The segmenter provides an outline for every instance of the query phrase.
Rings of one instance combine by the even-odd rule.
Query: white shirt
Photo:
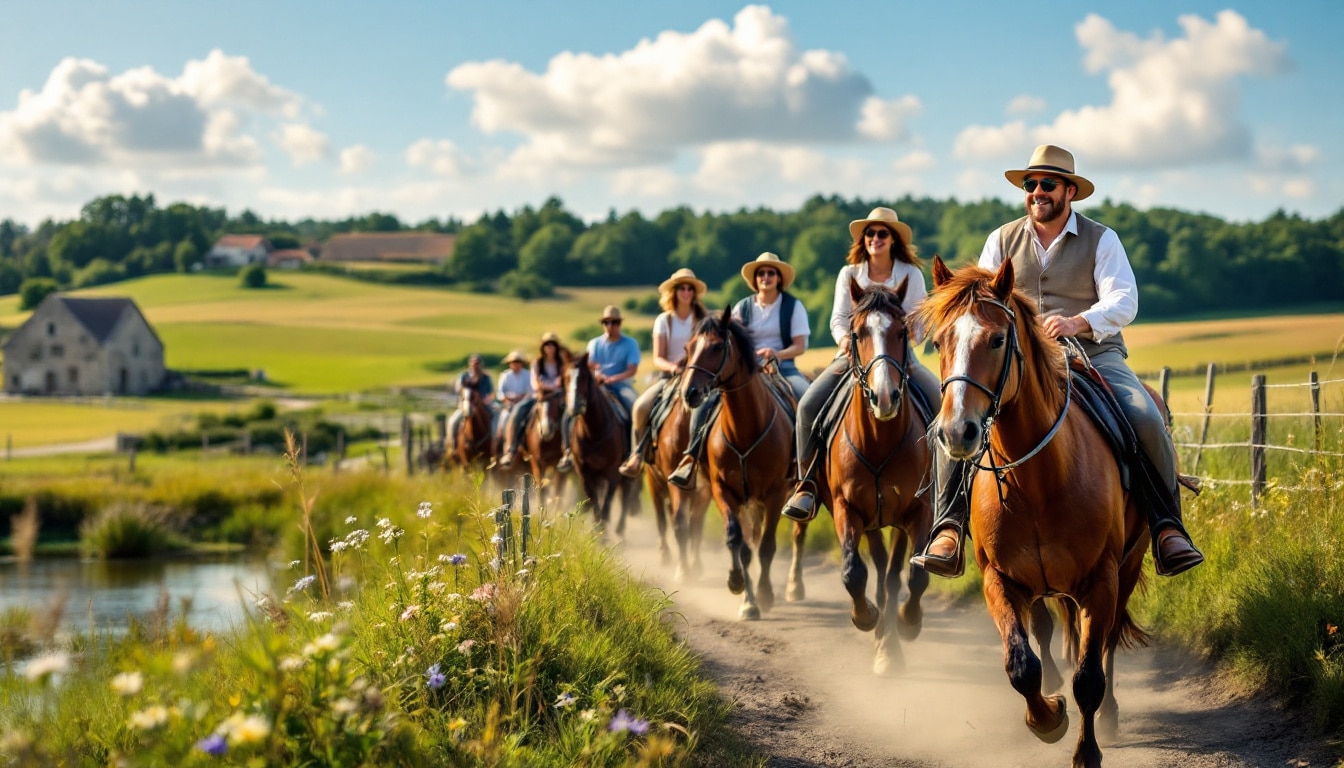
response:
[[[530,394],[532,390],[532,386],[530,372],[525,368],[515,371],[511,368],[504,371],[500,378],[499,393],[501,397],[511,397]]]
[[[1138,307],[1138,291],[1135,277],[1123,246],[1117,234],[1109,228],[1105,228],[1098,243],[1093,275],[1099,299],[1093,306],[1079,314],[1091,325],[1093,338],[1097,343],[1119,332],[1134,320]],[[1028,226],[1036,252],[1044,269],[1059,251],[1067,233],[1078,234],[1076,212],[1071,211],[1064,230],[1051,244],[1048,249],[1043,246],[1033,226]],[[997,270],[1005,259],[1000,250],[1000,227],[990,234],[979,259],[979,266],[991,270]]]
[[[655,338],[661,337],[667,340],[666,359],[669,363],[678,364],[686,357],[686,346],[692,336],[696,322],[694,313],[689,313],[684,320],[678,318],[674,312],[663,312],[656,317],[652,333]]]
[[[791,339],[781,339],[779,318],[775,316],[782,302],[782,294],[777,294],[774,302],[766,305],[760,304],[757,296],[753,295],[751,302],[751,318],[747,328],[756,348],[767,348],[778,351],[792,345],[792,337],[810,336],[810,329],[806,308],[801,300],[796,301],[793,316],[790,322]]]
[[[854,309],[849,284],[852,276],[863,289],[873,284],[868,272],[867,261],[854,265],[847,265],[841,269],[837,277],[833,307],[829,327],[837,346],[849,335],[852,315]],[[900,261],[894,261],[891,277],[881,284],[894,291],[903,279],[908,279],[906,295],[901,307],[909,317],[926,297],[927,293],[923,274],[916,266]],[[913,322],[908,326],[913,342],[917,344],[923,340],[923,329]]]

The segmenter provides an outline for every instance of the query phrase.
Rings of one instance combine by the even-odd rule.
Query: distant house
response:
[[[270,254],[274,249],[270,242],[262,235],[226,235],[221,237],[205,256],[205,266],[213,268],[241,267],[256,263],[266,263]]]
[[[271,252],[266,262],[267,268],[284,269],[297,269],[312,261],[313,257],[307,250],[299,249],[282,249]]]
[[[375,261],[397,261],[443,263],[452,255],[456,235],[448,234],[416,232],[399,232],[395,233],[350,233],[333,235],[322,247],[320,257],[322,261],[352,262]]]
[[[164,345],[130,298],[75,298],[52,293],[40,304],[27,321],[10,335],[3,346],[4,392],[16,394],[68,395],[98,395],[109,394],[142,395],[157,389],[163,384],[165,373]]]

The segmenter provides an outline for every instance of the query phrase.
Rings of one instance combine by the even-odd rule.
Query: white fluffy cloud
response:
[[[299,123],[286,123],[279,128],[278,143],[289,156],[295,167],[319,161],[328,156],[329,146],[328,137],[305,124]]]
[[[374,153],[367,147],[363,145],[355,145],[341,150],[339,158],[339,169],[341,174],[354,175],[364,173],[372,167],[375,159]]]
[[[1005,111],[1009,115],[1021,115],[1037,113],[1044,110],[1046,106],[1046,102],[1042,98],[1035,96],[1024,94],[1013,98],[1008,104]]]
[[[1194,15],[1181,16],[1178,21],[1185,35],[1168,41],[1159,31],[1146,39],[1116,29],[1108,20],[1091,13],[1075,29],[1088,73],[1106,73],[1112,96],[1111,104],[1078,108],[1060,113],[1051,124],[1029,128],[1019,121],[996,127],[971,126],[959,135],[954,152],[964,159],[1027,155],[1036,143],[1058,143],[1087,158],[1088,168],[1163,168],[1250,157],[1254,144],[1248,127],[1239,114],[1241,77],[1279,75],[1292,67],[1283,43],[1272,41],[1233,10],[1221,11],[1212,22]]]
[[[469,166],[465,156],[452,141],[446,140],[435,141],[428,139],[422,139],[412,144],[406,151],[405,158],[407,165],[413,168],[425,168],[441,176],[450,177],[460,177],[468,172]]]
[[[112,75],[105,66],[87,59],[67,58],[57,64],[40,91],[21,90],[14,110],[0,112],[0,156],[21,164],[88,165],[139,170],[158,168],[241,168],[255,165],[261,158],[260,142],[246,131],[251,120],[259,116],[296,119],[306,107],[301,97],[275,85],[251,68],[247,57],[231,57],[216,49],[201,60],[188,61],[179,77],[165,77],[147,66]]]
[[[842,53],[797,49],[786,20],[763,6],[746,6],[729,23],[711,19],[692,33],[664,32],[621,53],[602,55],[566,52],[551,58],[545,73],[532,73],[518,64],[501,60],[472,62],[456,67],[445,76],[448,87],[473,94],[472,122],[486,134],[515,133],[524,139],[509,162],[515,173],[540,167],[594,168],[658,164],[673,160],[680,151],[724,142],[751,141],[779,144],[844,143],[899,140],[906,134],[905,121],[921,109],[913,96],[889,101],[874,97],[869,79],[852,70]]]

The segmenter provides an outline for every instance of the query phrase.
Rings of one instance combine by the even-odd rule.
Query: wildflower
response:
[[[379,538],[389,545],[404,534],[404,530],[394,526],[383,527],[383,531],[379,534]]]
[[[299,567],[302,561],[299,560],[292,560],[288,565],[288,569],[293,569]]]
[[[166,724],[169,717],[168,710],[161,705],[154,705],[130,715],[129,723],[131,727],[141,730],[153,730]]]
[[[420,503],[416,513],[419,518],[424,519],[428,519],[432,514],[432,502],[424,501]]]
[[[69,669],[70,656],[65,653],[59,652],[36,658],[30,661],[25,669],[25,676],[29,681],[44,682],[54,675],[65,674]]]
[[[446,681],[446,677],[440,670],[440,665],[437,663],[428,668],[426,673],[427,679],[426,686],[432,690],[436,690],[443,686]]]
[[[348,698],[343,697],[336,700],[332,703],[332,712],[342,719],[354,713],[358,710],[358,703]]]
[[[311,656],[324,655],[339,649],[339,639],[333,633],[327,633],[315,639],[306,645],[303,652],[304,656],[313,657]]]
[[[585,722],[594,720],[597,715],[597,711],[591,708],[583,710],[579,713],[579,718]]]
[[[343,611],[351,611],[354,607],[354,603],[350,601],[341,601],[336,606]]]
[[[446,633],[454,631],[458,625],[456,621],[446,621],[441,624],[441,630]]]
[[[466,727],[468,723],[464,718],[459,717],[448,723],[448,728],[451,733],[462,729]]]
[[[316,581],[316,576],[312,575],[307,575],[297,580],[292,587],[288,590],[287,594],[301,591],[312,585]]]
[[[290,655],[280,660],[277,666],[282,671],[296,671],[303,668],[307,662],[301,657]]]
[[[221,724],[219,731],[225,733],[229,743],[233,745],[248,744],[259,742],[269,736],[271,728],[270,722],[259,714],[245,715],[241,712],[235,712]]]
[[[559,708],[564,708],[572,706],[576,703],[577,699],[571,692],[564,692],[558,696],[554,704],[554,707]]]
[[[354,516],[349,516],[345,519],[345,523],[349,525],[353,525],[357,522],[357,518]]]
[[[420,605],[410,605],[400,614],[400,621],[403,622],[407,621],[415,617],[420,611]]]
[[[469,653],[471,649],[477,642],[473,639],[466,639],[459,643],[457,647],[457,650],[464,655]]]
[[[143,675],[137,671],[126,672],[115,675],[110,682],[111,688],[117,693],[123,696],[131,696],[139,692],[143,686]]]
[[[377,520],[376,522],[376,526],[381,529],[386,529],[392,527],[392,523],[389,518],[384,517]]]
[[[498,545],[503,543],[503,539],[500,534],[496,533],[490,539],[490,543],[494,545]]]
[[[529,573],[529,569],[524,568],[519,570],[516,575],[520,577],[526,577]]]
[[[449,559],[449,563],[455,566],[465,565],[468,559],[466,554],[458,554],[453,554]]]
[[[608,730],[614,733],[618,733],[624,731],[628,731],[636,736],[645,734],[649,728],[649,721],[632,718],[625,709],[620,709],[615,715],[609,723]]]
[[[481,585],[471,594],[470,599],[480,602],[488,601],[494,598],[495,590],[495,585],[492,583],[486,583]]]
[[[334,539],[329,542],[329,548],[332,554],[342,552],[349,546],[344,540],[336,540]]]
[[[308,614],[308,619],[315,622],[328,620],[333,618],[333,613],[326,611],[317,611]]]
[[[217,733],[209,736],[196,742],[195,747],[198,750],[212,756],[217,757],[223,756],[227,751],[227,739],[222,735]]]
[[[356,529],[347,534],[345,538],[345,542],[350,549],[361,549],[368,539],[370,535],[369,531],[365,529]]]

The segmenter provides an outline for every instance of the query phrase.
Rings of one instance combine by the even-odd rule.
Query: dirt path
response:
[[[1059,743],[1047,746],[1034,738],[1023,724],[1024,705],[1004,675],[999,637],[983,608],[951,609],[936,599],[926,600],[924,630],[916,642],[903,644],[907,669],[897,677],[882,679],[872,675],[872,634],[859,632],[849,621],[849,603],[836,566],[819,557],[809,560],[805,573],[808,599],[798,604],[780,604],[758,623],[737,620],[740,598],[727,593],[727,561],[717,517],[707,527],[705,576],[695,584],[671,584],[671,572],[659,567],[652,518],[647,514],[632,520],[624,551],[634,573],[670,592],[679,614],[678,630],[701,656],[723,692],[738,704],[731,727],[770,758],[767,765],[777,768],[888,766],[904,768],[1028,768],[1068,765],[1077,733],[1077,713],[1070,697],[1071,732]],[[1335,767],[1289,718],[1266,702],[1226,694],[1205,665],[1166,647],[1118,654],[1117,661],[1121,732],[1117,742],[1103,747],[1106,766],[1136,768]],[[772,570],[777,591],[782,597],[788,556],[782,551]]]

